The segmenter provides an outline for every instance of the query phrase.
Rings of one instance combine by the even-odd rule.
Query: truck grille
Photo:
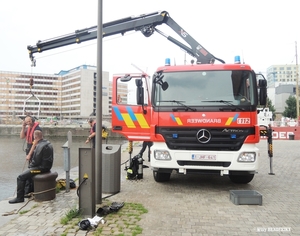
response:
[[[193,127],[188,128],[172,127],[157,127],[157,133],[163,136],[167,145],[169,149],[174,150],[201,150],[230,151],[236,151],[240,149],[248,135],[252,135],[256,132],[254,128],[238,128],[234,127],[226,128]],[[205,143],[201,143],[198,141],[197,134],[199,130],[205,130],[209,132],[211,139]]]
[[[218,162],[196,161],[177,161],[177,164],[181,166],[188,166],[186,165],[193,166],[203,166],[220,167],[229,167],[231,164],[231,162]]]

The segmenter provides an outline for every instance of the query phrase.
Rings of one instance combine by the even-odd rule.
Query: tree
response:
[[[294,118],[294,119],[297,118],[296,105],[296,98],[294,96],[290,95],[288,99],[286,101],[287,107],[285,107],[285,109],[282,115],[285,117]]]
[[[273,104],[272,105],[272,101],[268,98],[270,97],[267,97],[267,103],[266,107],[267,107],[270,109],[268,110],[272,112],[272,120],[275,120],[276,116],[275,111],[276,113],[276,110]],[[258,105],[259,108],[263,108],[266,106]]]
[[[268,98],[270,97],[267,97],[267,106],[272,113],[272,120],[275,120],[276,116],[275,111],[276,113],[276,110],[273,104],[272,105],[272,101]]]

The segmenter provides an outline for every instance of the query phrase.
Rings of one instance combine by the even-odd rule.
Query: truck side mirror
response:
[[[143,85],[143,81],[140,79],[136,79],[135,82],[137,87],[142,87]]]
[[[138,105],[144,105],[144,94],[143,81],[141,79],[137,79],[136,78],[135,83],[137,87],[136,94],[136,100]]]
[[[142,87],[137,87],[136,92],[136,96],[137,104],[140,105],[144,105],[144,88]]]
[[[261,80],[263,79],[259,80],[259,99],[260,105],[266,105],[267,103],[267,81],[265,80]]]

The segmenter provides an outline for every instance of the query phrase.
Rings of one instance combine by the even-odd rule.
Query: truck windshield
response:
[[[154,106],[166,106],[177,107],[179,101],[189,107],[192,106],[210,106],[214,105],[223,106],[228,106],[228,103],[236,106],[243,105],[254,105],[255,101],[254,96],[254,92],[256,88],[256,84],[254,84],[251,71],[239,70],[229,71],[187,71],[163,73],[163,81],[168,83],[168,89],[163,89],[160,83],[154,83],[155,92],[154,93]],[[217,101],[227,101],[227,103],[221,102],[217,103]],[[174,101],[173,103],[169,101]]]

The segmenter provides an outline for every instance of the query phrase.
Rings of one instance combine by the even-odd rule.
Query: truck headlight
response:
[[[155,150],[154,153],[154,158],[157,160],[171,160],[171,157],[168,151],[164,150]]]
[[[256,153],[252,152],[242,152],[244,153],[240,153],[240,154],[237,161],[240,162],[255,162],[256,158]]]

